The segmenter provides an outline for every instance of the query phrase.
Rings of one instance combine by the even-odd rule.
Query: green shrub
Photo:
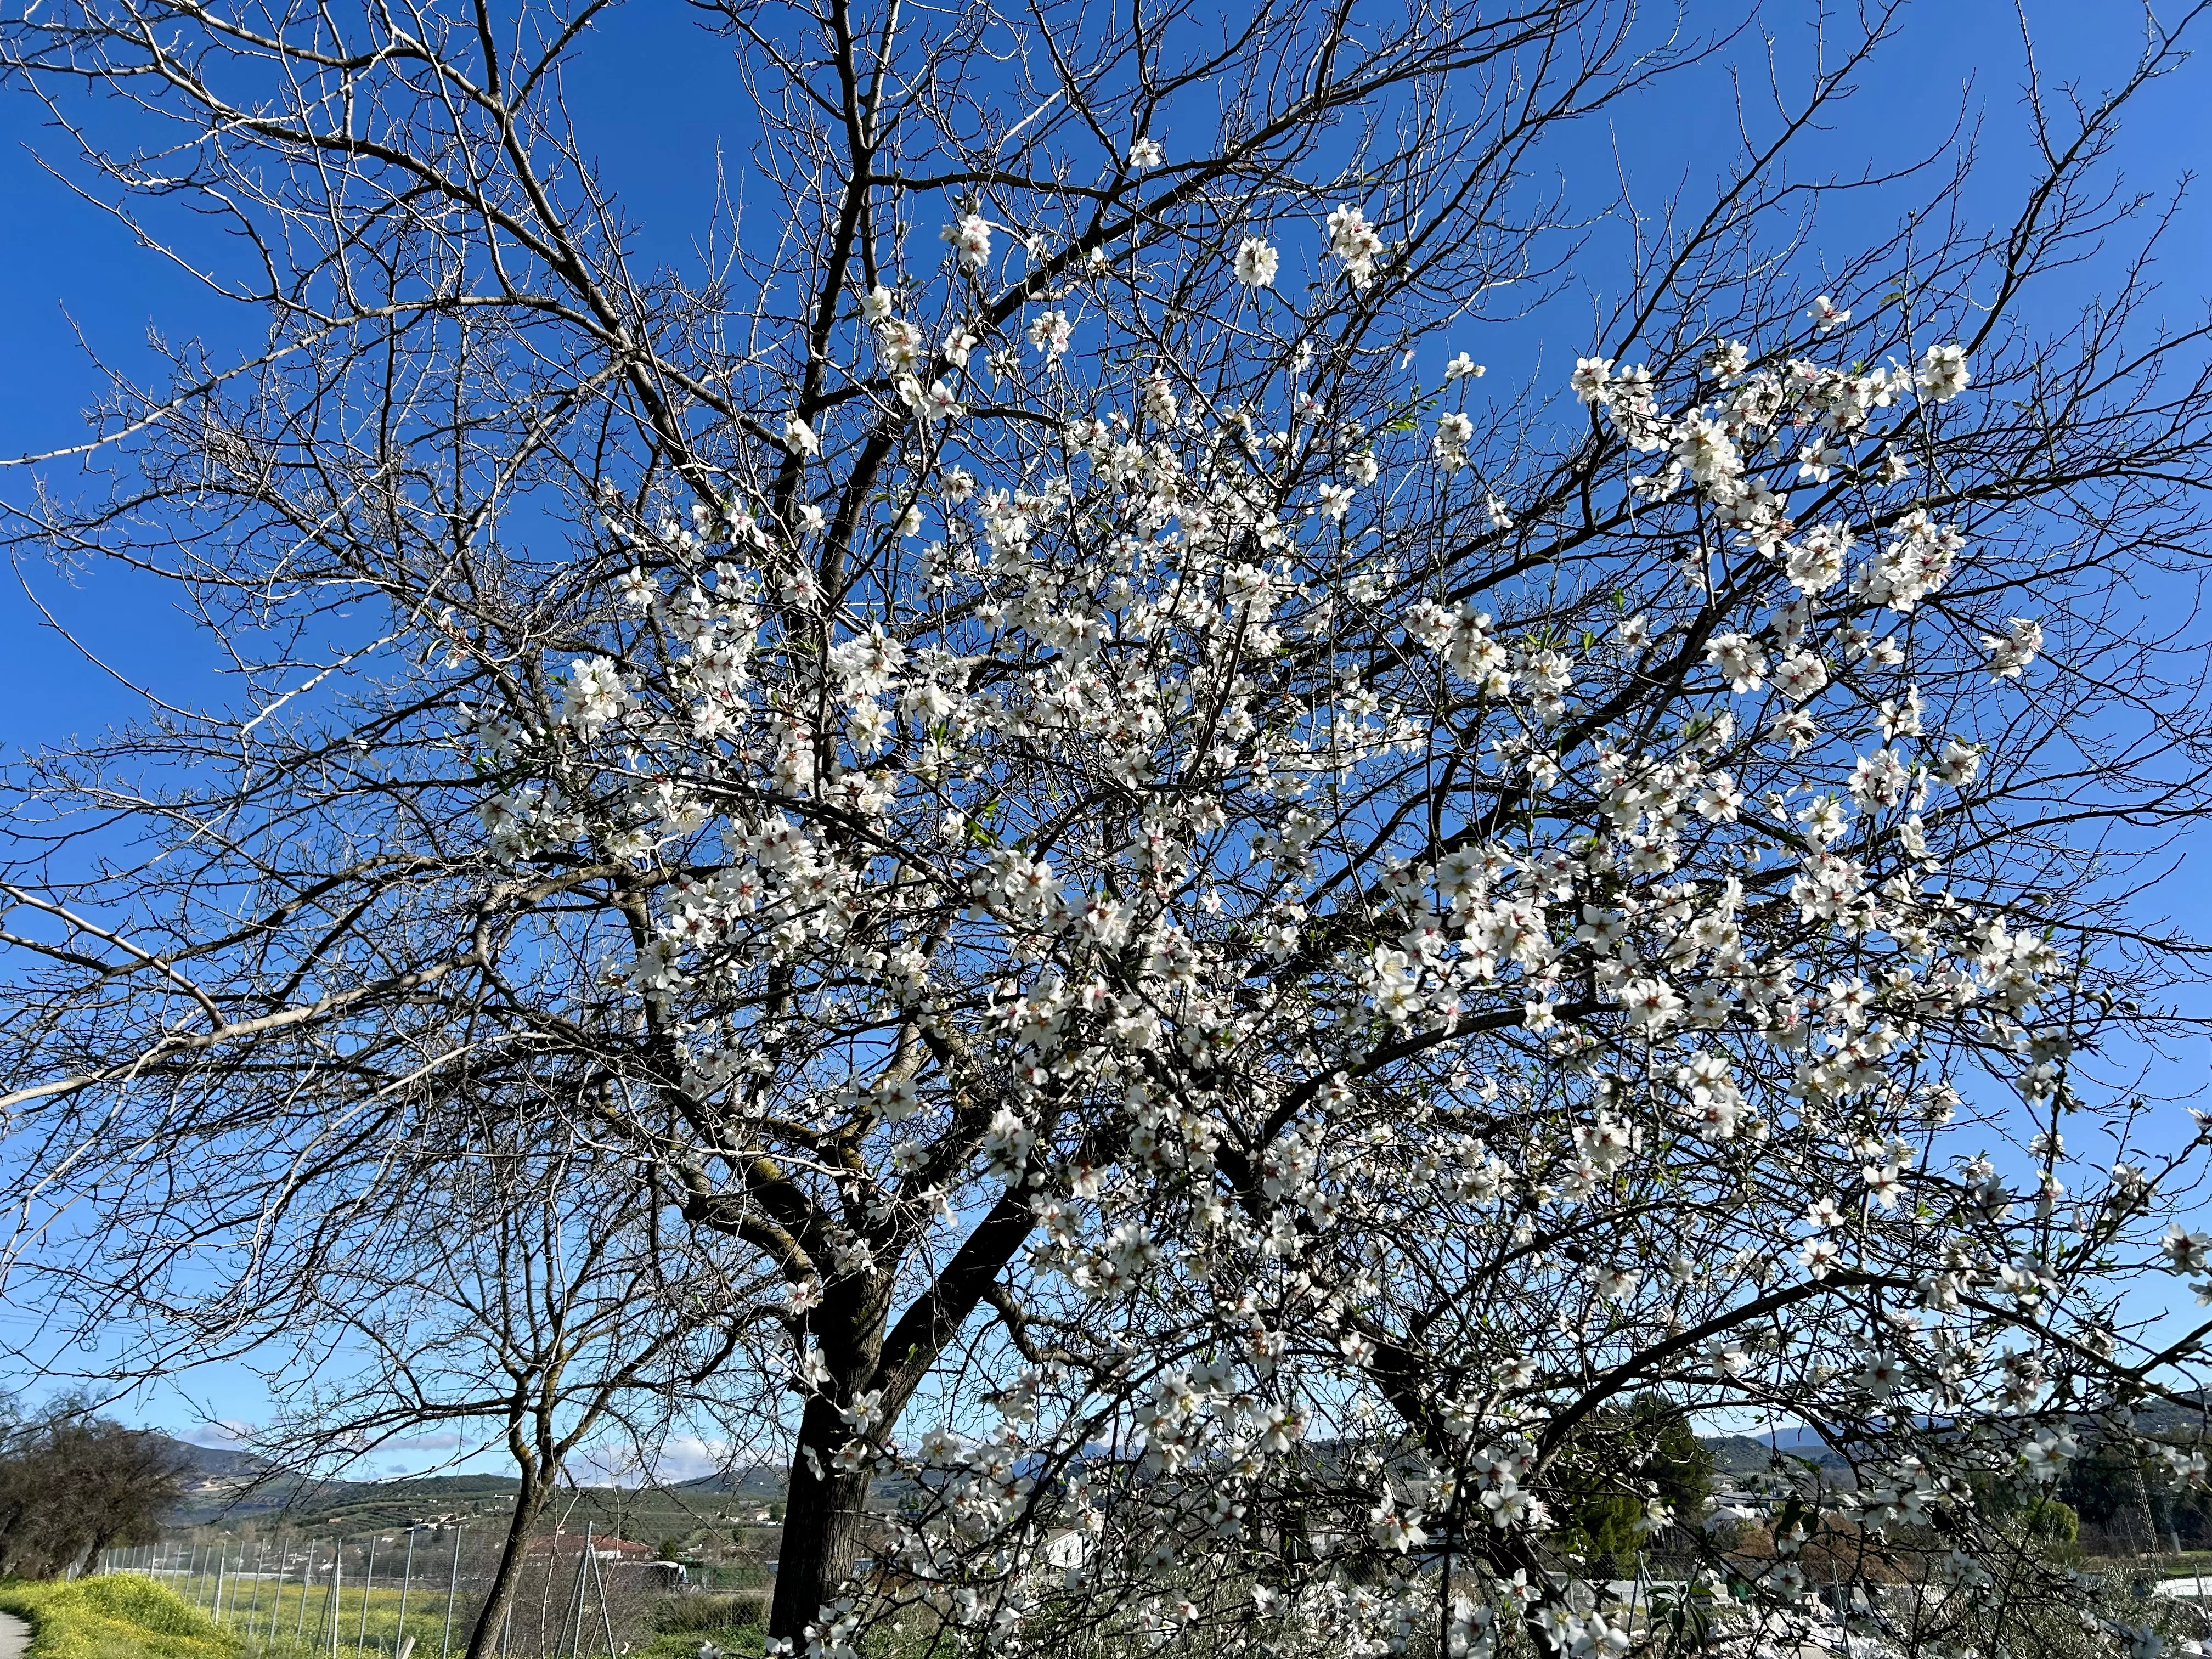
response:
[[[2027,1511],[2027,1533],[2030,1537],[2062,1545],[2075,1545],[2079,1541],[2080,1519],[2077,1512],[2069,1505],[2056,1499],[2046,1499],[2030,1507]]]
[[[768,1597],[764,1592],[714,1593],[698,1592],[666,1596],[653,1609],[652,1626],[657,1633],[730,1630],[765,1625]]]
[[[762,1592],[720,1593],[692,1591],[666,1596],[652,1609],[648,1622],[651,1635],[630,1653],[630,1659],[692,1659],[701,1642],[711,1641],[732,1659],[757,1659],[763,1653],[767,1599]]]
[[[168,1589],[136,1574],[112,1574],[70,1582],[0,1584],[0,1609],[24,1617],[34,1632],[29,1659],[235,1659],[239,1644],[198,1609]]]

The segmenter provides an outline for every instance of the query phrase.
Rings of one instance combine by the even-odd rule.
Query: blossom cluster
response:
[[[1983,775],[1986,744],[1964,685],[2029,690],[2048,642],[2032,617],[1927,627],[1974,556],[1966,526],[1914,492],[1913,434],[1972,382],[1956,345],[1873,368],[1717,343],[1686,384],[1594,355],[1568,386],[1619,447],[1623,502],[1672,532],[1673,557],[1637,583],[1453,585],[1392,503],[1466,501],[1479,539],[1547,535],[1555,509],[1518,499],[1466,409],[1442,411],[1415,442],[1331,416],[1303,389],[1231,406],[1162,363],[1092,371],[1072,300],[1035,309],[994,373],[1057,410],[1014,465],[969,433],[982,325],[965,308],[930,329],[887,287],[862,318],[905,454],[867,580],[825,579],[858,532],[799,493],[741,489],[653,525],[609,507],[627,614],[548,675],[558,700],[487,712],[463,741],[489,780],[479,812],[495,857],[615,870],[643,896],[629,937],[605,939],[598,980],[668,1043],[657,1076],[726,1156],[806,1170],[830,1220],[782,1245],[800,1395],[836,1407],[846,1432],[807,1451],[827,1478],[899,1473],[923,1493],[890,1547],[910,1594],[987,1644],[1012,1644],[1055,1598],[1109,1597],[1133,1636],[1161,1647],[1219,1618],[1202,1564],[1271,1559],[1293,1583],[1261,1608],[1367,1653],[1396,1652],[1440,1605],[1452,1655],[1489,1655],[1501,1620],[1526,1621],[1561,1652],[1621,1651],[1629,1627],[1601,1597],[1528,1576],[1585,1455],[1550,1425],[1593,1373],[1645,1378],[1693,1412],[1773,1409],[1911,1441],[1930,1413],[1982,1412],[2002,1429],[1845,1492],[1802,1493],[1808,1529],[1972,1528],[1966,1466],[2045,1479],[2069,1443],[2044,1418],[2105,1316],[2082,1285],[2130,1203],[2121,1178],[2067,1167],[2055,1133],[2020,1167],[1950,1146],[1958,1056],[1990,1067],[2033,1111],[2066,1101],[2077,970],[2051,937],[1946,885],[1948,841]],[[1015,1291],[1057,1334],[1048,1360],[1016,1343],[988,1425],[903,1427],[804,1335],[831,1298],[885,1295],[915,1253],[1008,1203],[1030,1218]],[[1324,250],[1357,290],[1379,280],[1390,251],[1362,211],[1330,213]],[[1314,1444],[1364,1445],[1387,1404],[1401,1451],[1316,1476]],[[1438,1603],[1419,1565],[1445,1539],[1465,1553],[1467,1583]],[[981,271],[994,228],[972,213],[945,231],[955,267]],[[1764,1606],[1800,1607],[1803,1577],[1789,1563],[1738,1585]],[[803,483],[826,439],[796,412],[775,429]],[[1276,281],[1277,249],[1247,236],[1232,263],[1246,289]],[[820,1652],[843,1652],[860,1616],[842,1602],[817,1625]],[[1334,1541],[1286,1554],[1286,1513]],[[1384,1564],[1364,1583],[1328,1566],[1358,1556]],[[2186,1234],[2173,1269],[2204,1270]]]

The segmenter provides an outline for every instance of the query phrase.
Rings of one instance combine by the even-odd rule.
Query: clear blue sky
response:
[[[86,346],[126,366],[141,360],[147,331],[207,337],[215,353],[258,331],[254,319],[217,311],[170,265],[40,167],[35,151],[67,162],[66,140],[40,127],[38,110],[16,93],[0,90],[0,222],[9,230],[0,273],[0,454],[15,456],[75,441],[100,381]],[[673,0],[637,0],[611,14],[568,82],[584,138],[638,226],[647,257],[684,264],[705,222],[720,167],[741,193],[749,140],[732,112],[739,94],[727,46],[698,33]],[[1973,204],[1993,217],[2008,211],[2024,161],[2020,27],[2008,0],[1922,0],[1904,43],[1867,77],[1826,157],[1838,172],[1939,138],[1960,111],[1983,125],[1984,173]],[[13,574],[0,574],[0,745],[15,751],[131,718],[142,707],[135,696],[53,632]],[[86,572],[74,585],[40,568],[23,572],[40,601],[79,631],[91,651],[176,703],[208,703],[226,695],[212,659],[155,591],[110,573]],[[1570,186],[1606,197],[1623,170],[1641,200],[1706,183],[1727,160],[1733,117],[1709,78],[1706,97],[1646,100],[1607,128],[1591,127],[1560,154]],[[2132,183],[2169,190],[2191,171],[2212,171],[2212,27],[2199,44],[2205,56],[2142,97],[2132,117],[2120,161]],[[2139,43],[2138,12],[2124,0],[2029,0],[2027,11],[2045,77],[2098,91],[2124,74]],[[1439,343],[1439,359],[1464,345],[1509,385],[1538,361],[1563,368],[1588,343],[1558,313],[1540,324]],[[199,1413],[252,1421],[267,1405],[251,1377],[224,1369],[196,1380],[190,1398],[167,1388],[134,1404],[142,1419],[184,1428]],[[2212,291],[2212,221],[2204,204],[2186,210],[2162,268],[2174,311],[2187,315]],[[1902,199],[1894,195],[1847,204],[1827,224],[1832,246],[1848,250],[1857,229],[1887,223]],[[1802,60],[1804,6],[1774,4],[1766,16],[1788,62]],[[2177,920],[2201,915],[2203,854],[2167,888]],[[1735,9],[1691,0],[1693,20],[1714,26]],[[437,1461],[443,1447],[409,1454],[418,1463]],[[0,483],[12,495],[23,487],[20,471]]]
[[[143,361],[146,331],[235,343],[258,332],[250,316],[217,310],[167,263],[42,168],[38,154],[66,162],[67,140],[40,125],[40,111],[15,92],[0,93],[0,222],[8,231],[0,279],[0,456],[40,452],[82,435],[81,412],[100,385],[86,347],[127,368]],[[669,0],[637,0],[612,12],[568,80],[580,127],[653,257],[683,264],[705,223],[720,167],[742,191],[747,140],[729,111],[738,94],[726,45],[700,34]],[[1869,76],[1835,136],[1832,156],[1840,172],[1869,154],[1893,156],[1944,131],[1960,108],[1985,123],[1980,203],[1995,215],[2009,203],[2021,155],[2020,33],[2008,0],[1923,0],[1908,23],[1908,39]],[[11,576],[0,594],[0,744],[28,745],[129,717],[137,703],[122,687],[52,635]],[[1733,117],[1719,97],[1644,100],[1612,125],[1588,127],[1565,155],[1570,187],[1603,195],[1623,168],[1643,200],[1707,180],[1724,161]],[[212,660],[182,635],[160,597],[111,579],[87,578],[77,591],[36,572],[40,597],[106,660],[185,702],[222,696]],[[2131,182],[2160,189],[2212,165],[2212,28],[2206,28],[2207,56],[2143,96],[2132,118],[2123,159]],[[2132,58],[2138,36],[2130,0],[2028,0],[2027,10],[2047,78],[2078,76],[2091,91],[2112,82]],[[2212,218],[2202,206],[2188,212],[2165,260],[2166,281],[2183,310],[2212,290]],[[1510,382],[1538,358],[1554,364],[1586,340],[1494,330],[1462,342]],[[1832,214],[1830,240],[1844,247],[1855,226],[1887,222],[1899,198],[1869,196]],[[1802,52],[1802,4],[1773,3],[1765,20],[1784,48]],[[1737,10],[1725,0],[1689,0],[1692,17],[1711,27]]]

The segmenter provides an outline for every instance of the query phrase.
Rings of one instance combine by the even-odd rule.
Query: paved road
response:
[[[13,1614],[0,1613],[0,1659],[20,1659],[27,1651],[31,1637],[30,1626],[24,1621]]]

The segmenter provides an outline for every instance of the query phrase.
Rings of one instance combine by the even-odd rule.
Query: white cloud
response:
[[[648,1479],[672,1485],[718,1473],[728,1464],[732,1448],[695,1437],[676,1436],[647,1449],[630,1444],[596,1446],[578,1455],[580,1483],[625,1486],[644,1484]]]
[[[173,1437],[188,1443],[210,1449],[231,1449],[248,1443],[258,1431],[257,1425],[237,1419],[218,1419],[212,1421],[197,1425],[176,1433]]]

